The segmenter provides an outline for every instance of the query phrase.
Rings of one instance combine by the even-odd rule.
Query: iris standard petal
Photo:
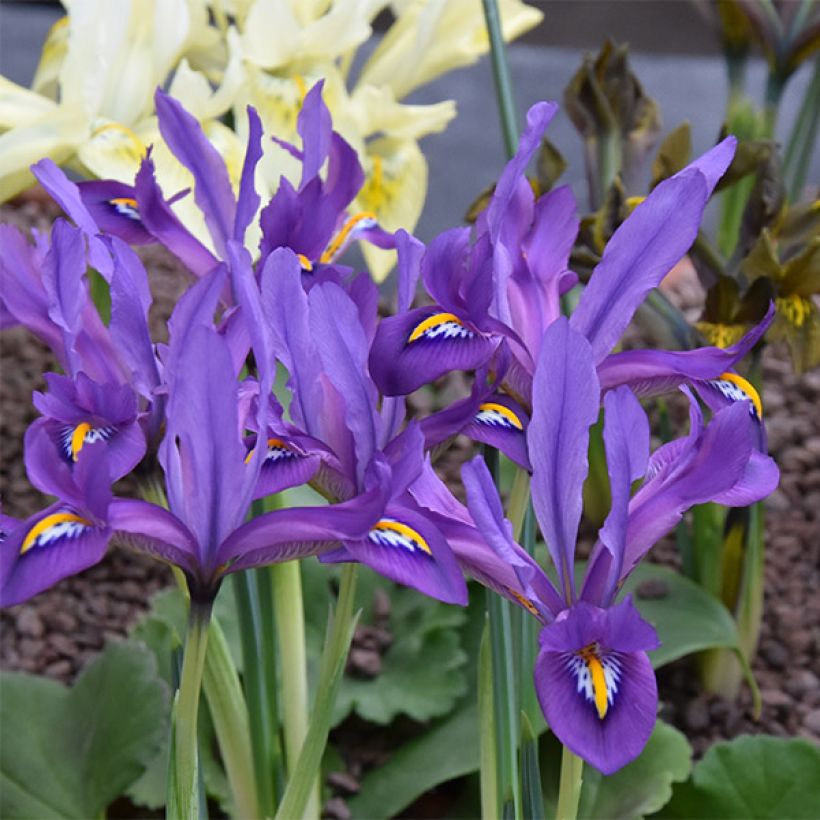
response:
[[[559,576],[561,589],[567,603],[574,599],[573,566],[576,540],[582,505],[582,487],[588,471],[588,452],[589,427],[597,420],[600,392],[590,347],[586,339],[562,316],[545,331],[533,383],[533,410],[528,431],[529,456],[532,467],[532,499],[537,518]]]
[[[259,116],[253,107],[247,106],[248,124],[248,141],[240,181],[233,235],[234,239],[244,244],[246,230],[254,218],[259,208],[260,198],[256,191],[254,181],[256,167],[263,154],[262,141],[263,128]]]
[[[194,198],[203,215],[218,255],[225,259],[227,241],[233,237],[236,218],[236,202],[225,163],[219,153],[205,135],[198,121],[183,108],[179,102],[158,89],[154,98],[160,131],[170,150],[183,166],[189,170],[194,178]]]
[[[601,260],[596,267],[571,319],[573,327],[589,338],[595,362],[600,362],[618,341],[638,307],[652,288],[656,286],[689,249],[695,238],[710,190],[706,177],[695,167],[660,183],[618,228],[606,246]]]

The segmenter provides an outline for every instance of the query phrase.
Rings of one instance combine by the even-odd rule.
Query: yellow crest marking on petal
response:
[[[586,646],[579,653],[581,658],[587,666],[589,670],[591,678],[595,704],[599,718],[603,720],[607,713],[608,709],[608,696],[606,679],[603,666],[600,659],[597,654],[594,646]]]
[[[303,254],[297,254],[297,257],[303,270],[304,270],[309,272],[313,270],[313,265],[311,261]]]
[[[497,413],[503,417],[513,426],[519,430],[523,430],[523,424],[514,412],[507,407],[498,403],[489,402],[479,405],[479,412],[488,412]]]
[[[369,220],[376,221],[376,214],[371,211],[361,211],[348,219],[339,231],[333,238],[327,248],[322,254],[320,258],[320,262],[326,264],[332,261],[344,246],[352,231],[364,220]]]
[[[411,542],[413,546],[417,546],[427,554],[432,555],[431,549],[423,537],[415,530],[409,526],[401,522],[391,519],[381,519],[371,531],[376,533],[380,532],[391,532],[395,533]]]
[[[298,90],[301,100],[303,101],[308,92],[308,88],[306,83],[303,77],[298,74],[294,74],[292,79]]]
[[[72,460],[76,462],[79,454],[85,442],[86,436],[91,429],[91,424],[84,422],[75,427],[71,435],[70,445]]]
[[[735,373],[729,372],[725,372],[719,376],[719,381],[726,381],[738,387],[743,394],[745,394],[752,403],[758,418],[762,418],[762,402],[759,393],[749,381]]]
[[[78,515],[72,513],[62,512],[49,515],[42,519],[33,526],[26,536],[20,550],[21,555],[27,552],[36,543],[37,539],[51,528],[60,524],[69,522],[73,522],[91,527],[93,526],[90,521]]]
[[[507,587],[508,592],[529,612],[538,618],[539,613],[532,601],[528,599],[515,590],[510,587]]]
[[[430,316],[417,325],[408,338],[408,343],[413,342],[420,338],[430,329],[446,322],[451,322],[463,326],[463,323],[455,314],[443,312],[434,314]]]
[[[795,328],[799,328],[803,326],[812,309],[812,303],[807,299],[796,294],[789,294],[791,295],[776,298],[775,302],[777,311],[783,315]]]

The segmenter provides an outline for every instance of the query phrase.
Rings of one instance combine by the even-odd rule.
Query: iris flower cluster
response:
[[[253,179],[264,148],[261,122],[250,108],[248,145],[236,194],[225,164],[197,122],[175,99],[158,91],[155,100],[163,140],[196,182],[191,195],[210,233],[208,248],[181,223],[158,184],[150,152],[131,185],[104,181],[72,183],[50,159],[33,166],[35,175],[68,215],[31,243],[11,226],[0,227],[3,326],[22,324],[52,348],[64,373],[46,375],[47,391],[33,396],[41,416],[26,433],[25,458],[30,482],[57,501],[24,521],[1,518],[0,577],[2,605],[15,605],[101,560],[111,539],[180,567],[194,601],[211,603],[228,572],[315,555],[328,562],[362,562],[391,579],[449,603],[467,603],[466,574],[522,606],[543,625],[534,679],[545,716],[560,741],[606,774],[639,755],[655,722],[657,691],[648,655],[658,638],[629,600],[616,601],[622,582],[651,547],[695,503],[746,505],[774,490],[778,470],[765,454],[760,401],[752,387],[731,369],[763,333],[771,317],[728,350],[611,352],[644,297],[685,253],[694,239],[706,200],[734,154],[730,138],[655,189],[616,232],[569,320],[560,314],[560,297],[578,282],[567,263],[579,224],[571,191],[561,187],[536,199],[524,173],[556,108],[550,103],[532,107],[521,143],[476,228],[446,231],[427,247],[405,232],[386,233],[371,214],[351,211],[365,178],[355,150],[334,130],[318,83],[306,96],[298,121],[299,146],[280,142],[302,167],[298,187],[285,180],[262,208]],[[558,578],[556,584],[514,540],[494,484],[480,459],[463,467],[468,506],[459,503],[432,468],[434,455],[459,432],[494,446],[531,475],[534,509]],[[575,553],[589,435],[603,403],[612,506],[579,585],[575,579]],[[162,244],[185,265],[193,281],[171,314],[168,344],[152,342],[148,326],[151,293],[147,274],[131,244]],[[353,237],[399,252],[396,315],[379,320],[377,286],[337,260]],[[649,424],[637,398],[681,387],[690,399],[690,433],[649,453]],[[452,370],[476,371],[471,395],[434,415],[408,423],[404,395]],[[275,510],[247,520],[253,500],[307,483],[330,503]],[[132,474],[138,484],[162,473],[167,507],[113,492],[115,482]],[[110,295],[110,321],[104,323],[90,295],[88,267],[105,279]],[[272,392],[277,366],[287,371],[287,407]],[[412,308],[420,280],[433,304]],[[249,228],[261,237],[254,257],[244,246]],[[712,411],[706,424],[700,402]]]

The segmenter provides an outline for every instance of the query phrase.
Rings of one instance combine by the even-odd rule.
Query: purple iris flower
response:
[[[489,205],[478,222],[475,242],[471,243],[467,229],[447,232],[432,243],[422,262],[424,283],[435,305],[411,310],[381,322],[369,361],[377,386],[388,395],[405,394],[453,369],[504,368],[505,375],[492,404],[509,406],[493,415],[494,425],[485,424],[489,415],[464,402],[464,432],[471,436],[478,431],[518,463],[532,394],[532,380],[544,331],[558,318],[560,297],[578,281],[567,265],[579,224],[571,189],[560,187],[536,199],[524,173],[557,106],[541,102],[530,109],[516,156],[506,165]],[[671,178],[661,183],[615,232],[581,297],[570,322],[589,340],[605,391],[627,383],[644,396],[671,390],[684,383],[713,385],[704,389],[728,397],[752,398],[747,384],[739,382],[730,369],[754,346],[772,319],[772,312],[736,345],[728,349],[707,348],[679,353],[643,350],[608,355],[625,330],[638,306],[688,250],[696,235],[705,204],[732,157],[736,141],[731,136]],[[517,403],[515,407],[498,398],[505,394]],[[498,364],[504,350],[509,360]]]
[[[575,582],[575,548],[582,507],[582,488],[588,469],[589,427],[599,418],[600,388],[593,346],[570,322],[561,317],[546,328],[533,380],[533,411],[528,432],[533,506],[558,579],[555,587],[539,567],[515,544],[491,478],[481,458],[464,466],[463,475],[471,517],[489,547],[513,570],[518,582],[500,591],[535,615],[543,625],[534,679],[542,709],[552,730],[565,745],[607,775],[617,770],[640,754],[655,724],[658,688],[647,653],[659,645],[654,629],[643,621],[629,599],[614,603],[624,580],[658,538],[670,531],[690,506],[710,501],[732,506],[744,506],[767,496],[777,485],[778,471],[773,461],[757,451],[755,422],[745,401],[722,408],[705,427],[697,402],[690,393],[692,429],[687,437],[666,444],[649,457],[649,422],[631,389],[621,385],[604,396],[606,457],[612,490],[612,505],[588,564],[580,591]],[[630,498],[631,484],[643,477],[642,487]]]
[[[385,505],[379,518],[362,537],[343,539],[342,548],[321,557],[330,561],[354,560],[365,563],[385,576],[447,602],[466,603],[466,587],[457,562],[440,531],[424,513],[407,490],[423,468],[424,436],[414,424],[396,436],[395,432],[403,419],[403,409],[392,405],[378,412],[378,393],[368,372],[367,359],[376,318],[376,303],[367,290],[361,303],[354,302],[355,288],[348,292],[334,281],[315,281],[307,291],[303,285],[302,267],[294,252],[279,248],[267,258],[260,273],[263,311],[270,324],[273,351],[289,372],[290,422],[284,422],[280,407],[266,422],[265,435],[268,446],[256,494],[307,481],[330,500],[343,501],[363,493],[374,464],[381,465]],[[406,235],[401,241],[412,244]]]

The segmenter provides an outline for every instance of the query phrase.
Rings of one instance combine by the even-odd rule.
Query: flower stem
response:
[[[174,735],[172,763],[173,770],[169,779],[169,814],[187,820],[199,820],[199,794],[197,728],[198,707],[207,646],[208,628],[211,612],[211,603],[192,600],[189,611],[189,616],[180,683],[175,706]]]
[[[584,761],[565,746],[563,746],[559,790],[556,816],[558,820],[576,820],[577,816],[583,778],[582,779]]]
[[[308,731],[308,690],[304,611],[301,574],[301,564],[297,561],[289,561],[269,567],[281,664],[282,706],[286,760],[289,773],[293,773]],[[310,817],[319,815],[319,785],[318,780],[313,786],[305,813]]]
[[[215,617],[210,623],[208,640],[209,646],[205,662],[203,688],[213,722],[219,748],[231,789],[238,816],[251,818],[260,816],[257,799],[257,794],[250,737],[249,718],[238,675],[223,630]]]
[[[357,565],[352,563],[343,565],[338,602],[328,632],[322,656],[316,693],[311,714],[311,722],[296,765],[292,771],[282,801],[276,814],[276,820],[307,817],[306,807],[314,790],[327,740],[335,701],[358,616],[353,614],[353,606],[357,574]]]
[[[505,148],[508,158],[514,157],[518,142],[517,117],[503,35],[499,10],[496,0],[482,0],[486,26],[490,42],[491,52],[491,59]]]

